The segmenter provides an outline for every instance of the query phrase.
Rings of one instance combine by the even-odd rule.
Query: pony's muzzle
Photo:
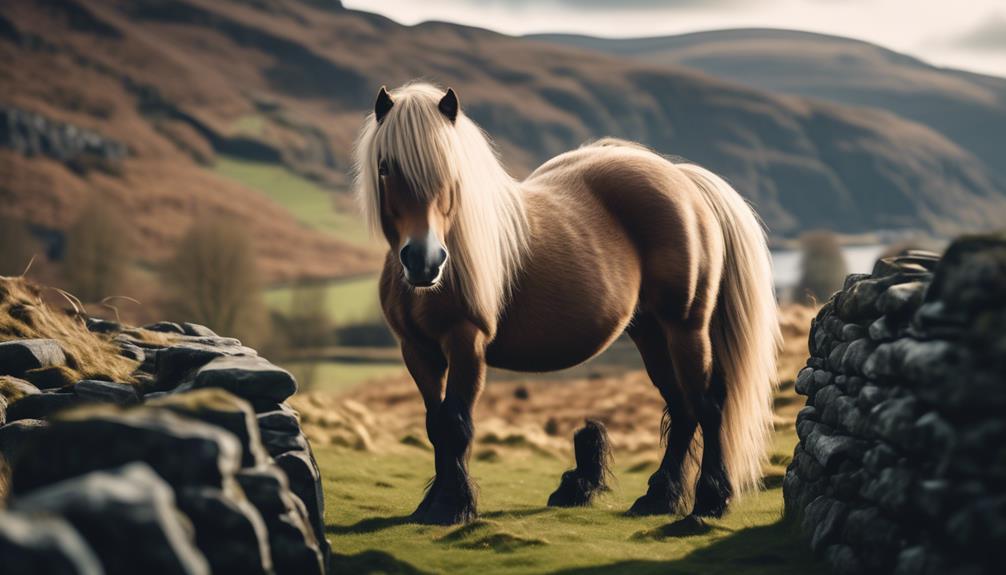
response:
[[[403,266],[406,280],[412,285],[418,287],[432,287],[441,279],[443,267],[448,258],[448,251],[438,242],[424,242],[408,241],[400,251],[400,260]]]

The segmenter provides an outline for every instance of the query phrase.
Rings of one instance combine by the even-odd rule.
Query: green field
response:
[[[623,462],[617,465],[614,490],[588,509],[552,509],[543,505],[570,462],[538,452],[507,448],[494,458],[479,458],[480,448],[476,447],[471,471],[481,487],[479,522],[459,527],[436,527],[407,524],[404,519],[415,507],[432,469],[432,452],[418,447],[402,447],[400,453],[376,454],[329,447],[316,451],[322,471],[327,506],[326,523],[334,551],[334,572],[349,573],[643,573],[803,574],[827,572],[795,536],[791,525],[782,522],[781,473],[795,442],[795,435],[791,432],[777,436],[775,463],[766,483],[771,488],[743,499],[724,520],[709,521],[704,528],[673,526],[674,517],[633,518],[623,514],[635,497],[644,492],[649,470]]]
[[[214,166],[214,172],[264,194],[283,206],[295,217],[308,226],[331,234],[346,241],[360,245],[368,245],[370,241],[361,217],[354,209],[337,210],[332,193],[281,165],[273,163],[252,161],[220,155]],[[254,129],[254,121],[250,120],[247,129]]]
[[[325,361],[323,362],[285,362],[280,364],[295,376],[302,390],[319,391],[331,393],[342,393],[369,381],[383,379],[405,373],[405,365],[400,361],[363,362],[355,361]]]
[[[325,282],[319,291],[320,295],[325,300],[323,308],[333,323],[339,325],[381,319],[378,297],[377,276],[366,276],[355,278]],[[270,289],[265,292],[266,303],[272,308],[282,312],[289,311],[292,304],[294,290],[300,289],[296,286],[281,286]]]

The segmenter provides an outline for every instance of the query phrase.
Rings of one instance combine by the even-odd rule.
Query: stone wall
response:
[[[4,575],[48,573],[162,573],[323,574],[328,564],[320,474],[296,413],[284,401],[297,390],[294,378],[237,341],[193,324],[162,323],[137,329],[102,320],[87,320],[90,331],[100,333],[138,366],[129,382],[86,380],[47,389],[21,378],[48,368],[62,367],[72,361],[55,340],[17,340],[0,343],[0,501],[6,490],[6,510],[0,502],[0,562]]]
[[[808,400],[797,419],[798,443],[783,484],[787,515],[796,518],[814,550],[826,558],[836,573],[982,573],[998,571],[1006,559],[1006,402],[1006,236],[962,238],[951,245],[942,259],[919,252],[879,261],[871,275],[849,275],[842,291],[834,295],[814,320],[809,340],[810,357],[795,386]]]

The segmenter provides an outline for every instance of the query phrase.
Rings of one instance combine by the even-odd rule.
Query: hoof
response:
[[[628,516],[643,516],[666,515],[673,514],[674,510],[669,498],[655,496],[648,493],[636,500],[627,512]]]
[[[700,478],[696,489],[695,502],[691,515],[698,517],[721,518],[727,510],[732,496],[732,489],[728,482],[711,480]]]
[[[648,482],[649,486],[646,494],[636,500],[629,510],[627,514],[638,516],[664,515],[677,513],[682,496],[681,482],[672,479],[666,471],[658,470],[650,478]]]
[[[466,523],[477,519],[477,513],[475,501],[469,490],[459,492],[445,488],[434,482],[426,496],[409,518],[409,522],[427,525],[452,525]]]
[[[409,518],[409,522],[418,524],[429,525],[451,525],[464,524],[473,521],[478,517],[477,512],[474,507],[463,508],[442,506],[442,505],[433,504],[425,507],[422,504]]]
[[[576,471],[570,471],[563,474],[560,486],[549,497],[547,503],[548,507],[568,507],[589,506],[596,492],[602,490],[602,488],[579,476]]]

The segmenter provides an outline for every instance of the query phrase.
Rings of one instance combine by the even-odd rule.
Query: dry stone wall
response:
[[[836,573],[992,573],[1006,564],[1006,243],[1004,235],[961,238],[942,257],[918,252],[879,261],[871,275],[849,275],[842,290],[829,299],[813,322],[809,343],[811,355],[795,386],[808,399],[796,422],[800,441],[783,482],[787,513],[798,520],[813,549],[827,559]]]
[[[81,380],[72,385],[43,389],[18,377],[36,370],[62,365],[67,360],[54,340],[17,340],[0,343],[0,493],[7,481],[6,510],[0,504],[0,564],[4,575],[36,574],[159,573],[324,574],[329,552],[324,530],[324,505],[318,467],[299,423],[299,415],[284,402],[298,388],[293,377],[235,339],[220,337],[203,326],[162,322],[140,330],[102,320],[88,320],[89,330],[106,334],[122,354],[140,362],[131,382]]]

